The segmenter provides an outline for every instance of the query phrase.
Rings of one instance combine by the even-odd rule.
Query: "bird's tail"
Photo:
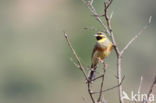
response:
[[[91,65],[91,69],[88,74],[88,81],[92,81],[95,77],[95,72],[96,66]]]

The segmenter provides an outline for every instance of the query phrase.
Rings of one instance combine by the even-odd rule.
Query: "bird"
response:
[[[100,60],[98,59],[103,60],[111,53],[113,46],[112,42],[111,42],[107,36],[106,36],[104,32],[98,32],[94,35],[96,39],[96,43],[93,49],[91,57],[91,68],[88,74],[88,81],[93,81],[93,80],[95,77],[95,73],[97,66],[97,65],[99,61]]]

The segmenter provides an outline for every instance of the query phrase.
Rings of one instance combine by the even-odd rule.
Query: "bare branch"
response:
[[[117,60],[117,70],[118,84],[120,84],[121,80],[121,57],[119,49],[117,46],[115,39],[113,34],[112,29],[110,22],[110,18],[108,16],[108,9],[110,6],[113,0],[109,0],[108,2],[104,2],[104,7],[105,7],[104,11],[104,15],[107,25],[108,26],[105,25],[97,15],[98,15],[96,11],[93,6],[93,5],[88,6],[88,7],[93,14],[94,14],[96,18],[102,25],[111,38],[115,52],[116,52]],[[119,85],[118,89],[119,95],[119,99],[120,103],[124,103],[124,101],[122,99],[122,85]]]
[[[77,60],[78,63],[80,67],[79,67],[82,72],[84,75],[87,81],[87,76],[85,72],[84,68],[81,63],[80,60],[72,46],[66,33],[64,31],[64,35],[68,44],[68,45],[71,49],[74,55]]]
[[[96,103],[93,97],[93,91],[91,91],[91,87],[90,86],[91,82],[87,82],[88,86],[88,92],[93,103]]]
[[[144,30],[148,29],[147,28],[151,23],[152,16],[150,16],[148,22],[143,28],[144,29],[142,29],[129,41],[126,46],[122,49],[121,54],[122,55],[129,46],[144,32]]]
[[[104,76],[104,74],[101,75],[92,80],[93,81],[94,81]]]
[[[103,70],[103,74],[101,84],[99,95],[97,102],[100,102],[101,100],[103,88],[104,80],[104,78],[106,70],[106,65],[104,61],[103,63],[104,65]]]
[[[64,31],[64,35],[68,44],[68,45],[71,49],[75,57],[76,58],[79,65],[80,70],[81,70],[85,77],[87,81],[88,81],[88,79],[83,66],[82,65],[79,58],[76,53],[72,46],[66,33]],[[93,103],[95,103],[95,101],[92,95],[91,86],[90,88],[90,83],[91,82],[87,82],[88,86],[88,92],[90,96]]]
[[[101,92],[106,92],[114,89],[118,87],[123,83],[125,76],[124,76],[119,84],[110,88],[104,90]],[[94,92],[91,94],[95,94],[100,92]]]

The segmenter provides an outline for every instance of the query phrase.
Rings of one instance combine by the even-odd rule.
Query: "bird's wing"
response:
[[[96,44],[93,49],[91,57],[92,60],[94,54],[98,47],[97,44]]]
[[[92,60],[94,54],[96,50],[103,51],[101,50],[106,50],[107,47],[104,46],[103,48],[100,47],[96,44],[93,49],[91,57]]]

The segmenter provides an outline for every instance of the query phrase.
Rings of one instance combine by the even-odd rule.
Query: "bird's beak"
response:
[[[97,37],[99,35],[96,34],[93,36]]]

